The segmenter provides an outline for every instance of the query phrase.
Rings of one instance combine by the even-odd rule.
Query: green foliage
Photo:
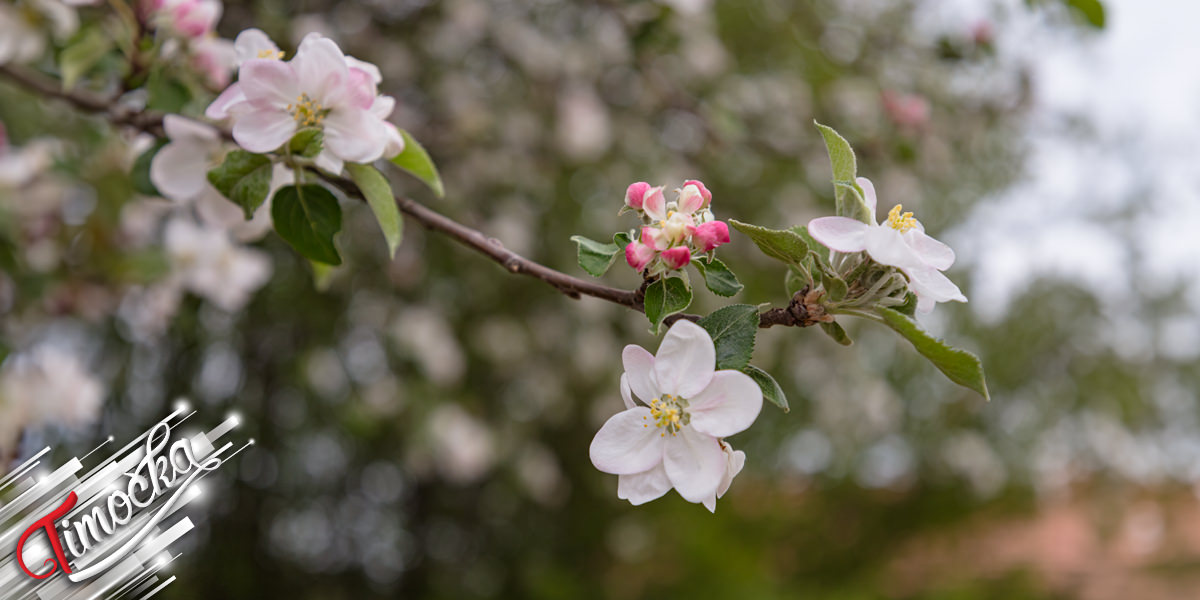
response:
[[[700,319],[698,324],[708,331],[713,340],[716,351],[716,369],[725,369],[742,370],[747,366],[752,356],[759,323],[759,317],[757,307],[746,304],[736,304],[723,307]]]
[[[1079,19],[1088,25],[1096,29],[1103,29],[1106,25],[1106,10],[1104,4],[1099,0],[1065,0],[1066,4]]]
[[[746,365],[741,371],[751,377],[759,386],[762,391],[764,399],[782,409],[785,413],[790,412],[790,408],[786,396],[778,382],[769,374],[761,369],[752,365]]]
[[[63,49],[59,56],[59,64],[61,71],[63,88],[68,90],[74,87],[81,77],[87,74],[114,46],[113,39],[99,27],[89,27],[78,34],[70,44]]]
[[[835,186],[836,214],[869,223],[873,222],[874,217],[862,199],[861,194],[852,194],[847,190],[847,186],[857,189],[856,179],[857,175],[856,157],[849,143],[833,129],[814,121],[824,140],[830,158]]]
[[[742,290],[743,286],[732,271],[721,261],[714,257],[710,259],[700,259],[692,262],[704,279],[708,289],[719,296],[730,297],[735,295]]]
[[[319,154],[322,148],[323,138],[323,132],[318,129],[313,129],[304,129],[296,133],[289,142],[288,149],[293,155],[309,158],[314,157]]]
[[[819,324],[822,331],[831,338],[838,343],[845,346],[850,346],[853,342],[841,325],[835,322],[824,322]]]
[[[924,356],[928,359],[952,381],[977,392],[987,400],[990,399],[981,362],[977,356],[964,350],[954,348],[923,330],[917,322],[898,311],[881,307],[876,310],[885,323],[904,337]]]
[[[730,219],[729,223],[740,232],[748,236],[764,254],[771,257],[792,265],[800,266],[803,260],[809,255],[810,249],[806,240],[793,230],[775,230]]]
[[[274,194],[271,210],[273,223],[278,234],[301,254],[312,261],[333,265],[341,265],[341,260],[333,240],[334,235],[341,230],[342,218],[341,209],[335,196],[322,186],[314,184],[284,186]]]
[[[254,213],[265,201],[269,193],[272,174],[272,164],[270,159],[264,155],[251,153],[243,150],[233,150],[227,154],[222,164],[210,170],[207,175],[208,181],[221,193],[243,209],[244,216],[248,220],[252,218]]]
[[[186,85],[175,79],[166,68],[155,68],[151,73],[146,83],[147,99],[147,108],[157,111],[168,113],[180,113],[192,98],[192,94]]]
[[[644,298],[644,311],[652,326],[651,330],[656,336],[664,319],[670,315],[684,310],[690,305],[692,298],[692,291],[683,279],[674,277],[666,277],[655,281],[647,287]]]
[[[623,247],[615,243],[605,243],[592,240],[583,236],[575,235],[569,239],[577,244],[577,256],[579,266],[591,275],[595,277],[603,276],[611,267],[623,251]],[[629,236],[626,234],[617,234],[622,235]]]
[[[444,197],[444,187],[436,166],[423,146],[405,130],[399,130],[405,144],[404,149],[399,155],[392,158],[391,162],[416,177],[428,186],[439,198]]]
[[[135,191],[141,194],[151,196],[161,196],[161,194],[154,185],[150,178],[150,166],[155,155],[167,144],[167,140],[159,140],[150,148],[144,152],[135,160],[131,172],[131,179]]]
[[[403,219],[387,180],[374,166],[354,163],[346,163],[345,168],[369,204],[384,234],[389,250],[389,255],[394,258],[402,239],[403,229]]]

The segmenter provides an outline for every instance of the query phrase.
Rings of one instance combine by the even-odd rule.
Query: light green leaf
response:
[[[991,400],[986,385],[984,372],[980,359],[972,353],[951,347],[941,340],[934,337],[922,329],[917,322],[896,310],[881,307],[876,310],[887,324],[913,344],[917,351],[928,359],[951,380],[980,394],[986,399]]]
[[[852,345],[852,341],[841,325],[835,322],[823,322],[819,324],[823,332],[839,344],[846,346]]]
[[[785,413],[790,412],[790,410],[786,396],[781,388],[774,378],[769,374],[761,369],[752,365],[748,365],[741,371],[751,377],[759,386],[762,391],[764,399],[779,407]]]
[[[171,76],[169,70],[162,68],[157,68],[152,71],[146,82],[147,99],[146,104],[147,108],[166,113],[181,113],[192,97],[192,93],[186,85]]]
[[[732,219],[728,222],[740,232],[748,236],[764,254],[790,264],[799,266],[804,259],[809,253],[809,247],[806,241],[793,230],[774,230],[755,225],[744,223]]]
[[[1097,29],[1103,29],[1106,24],[1106,12],[1104,4],[1099,0],[1066,0],[1066,4],[1074,11],[1076,15],[1089,25]]]
[[[824,140],[830,158],[835,186],[836,214],[857,219],[864,222],[873,219],[873,215],[868,215],[869,211],[859,195],[850,194],[845,187],[836,184],[841,183],[856,187],[857,168],[855,155],[849,143],[838,133],[834,129],[814,121]]]
[[[332,237],[341,230],[341,209],[335,196],[322,186],[314,184],[284,186],[276,192],[272,201],[271,214],[276,231],[302,255],[311,260],[331,265],[342,264]]]
[[[233,150],[227,154],[222,164],[210,170],[207,175],[208,181],[227,198],[242,207],[245,218],[249,220],[266,199],[269,193],[272,173],[272,163],[267,156],[248,152],[243,150]]]
[[[403,229],[403,219],[397,205],[388,181],[375,167],[367,164],[346,163],[345,168],[369,204],[384,234],[389,250],[390,256],[394,258],[402,239]]]
[[[759,323],[759,317],[757,307],[746,304],[736,304],[723,307],[700,319],[698,324],[706,329],[712,338],[716,349],[716,369],[726,369],[741,370],[747,366],[752,356]]]
[[[309,158],[317,156],[322,148],[323,140],[323,131],[319,129],[308,128],[300,131],[295,134],[289,142],[289,151],[294,155]]]
[[[114,47],[113,39],[100,28],[94,27],[88,29],[81,34],[68,46],[61,51],[59,58],[63,88],[69,90]]]
[[[578,245],[577,251],[578,265],[593,276],[598,277],[603,276],[615,261],[621,250],[616,244],[599,242],[576,234],[569,239]]]
[[[328,290],[331,284],[333,275],[335,271],[335,267],[331,265],[315,261],[310,260],[309,263],[313,271],[313,279],[314,287],[317,291],[324,292]]]
[[[156,144],[141,154],[134,162],[131,172],[131,178],[134,189],[137,193],[150,196],[162,196],[161,192],[156,188],[150,178],[150,167],[154,157],[168,141],[160,139]]]
[[[435,165],[427,152],[420,143],[405,130],[399,130],[405,144],[404,149],[399,155],[392,158],[391,162],[424,182],[439,198],[444,197],[444,187]]]
[[[692,299],[692,291],[681,278],[670,277],[655,281],[648,286],[644,298],[644,307],[645,313],[652,326],[651,331],[657,335],[659,328],[666,317],[684,310],[689,306]]]
[[[733,272],[719,259],[713,258],[709,260],[701,259],[691,262],[699,270],[706,283],[706,287],[715,294],[725,297],[730,297],[741,291],[744,287]]]
[[[830,272],[822,272],[821,275],[822,284],[830,300],[837,302],[845,298],[848,291],[848,286],[846,282],[835,274]]]

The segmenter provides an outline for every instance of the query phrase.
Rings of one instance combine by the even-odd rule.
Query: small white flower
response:
[[[626,346],[622,355],[625,371],[621,379],[621,393],[627,409],[610,418],[592,440],[589,457],[599,470],[619,475],[618,496],[637,505],[659,498],[673,487],[683,498],[715,510],[715,504],[744,463],[744,453],[734,451],[720,439],[743,431],[753,423],[762,408],[762,391],[749,376],[734,370],[715,370],[715,347],[707,331],[690,321],[680,320],[666,333],[656,356],[636,345]]]
[[[183,218],[173,218],[166,226],[164,243],[177,276],[184,287],[226,311],[236,311],[242,308],[256,290],[266,283],[272,271],[272,264],[264,252],[234,244],[224,230],[200,225]]]
[[[89,424],[97,419],[103,397],[103,389],[100,381],[88,371],[77,356],[52,345],[41,345],[32,350],[9,358],[0,371],[0,393],[7,417],[22,420],[24,426],[37,426],[53,424],[76,428]]]
[[[7,1],[0,5],[0,64],[13,63],[21,64],[33,62],[42,56],[47,46],[47,28],[54,39],[64,41],[78,29],[79,23],[76,11],[70,5],[59,0],[29,0],[19,6]]]
[[[902,206],[898,204],[889,211],[888,217],[883,224],[867,224],[851,218],[836,216],[813,219],[808,226],[808,232],[818,241],[834,251],[847,253],[864,251],[878,263],[898,268],[908,276],[910,289],[918,298],[918,311],[929,312],[937,302],[955,301],[966,302],[966,298],[955,284],[940,272],[953,265],[955,254],[949,246],[925,234],[923,225],[909,213],[902,213]],[[863,190],[865,200],[871,214],[875,213],[877,201],[875,189],[870,179],[859,177],[856,181]]]
[[[178,201],[190,201],[201,195],[209,187],[207,172],[221,152],[221,140],[218,131],[210,126],[175,115],[169,114],[164,117],[163,126],[169,142],[156,153],[151,163],[150,178],[155,187],[166,197]]]

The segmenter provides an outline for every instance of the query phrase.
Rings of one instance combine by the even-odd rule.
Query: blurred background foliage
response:
[[[970,305],[943,305],[926,321],[936,332],[982,355],[993,395],[990,404],[946,381],[902,341],[868,323],[847,325],[856,345],[843,349],[815,330],[769,329],[760,334],[754,361],[780,379],[792,405],[787,415],[767,405],[756,426],[732,440],[749,461],[714,516],[672,495],[637,509],[615,498],[616,478],[593,470],[586,449],[599,424],[618,408],[619,349],[627,342],[656,347],[642,315],[592,299],[573,301],[532,280],[515,277],[450,241],[412,225],[392,262],[367,207],[349,204],[340,244],[347,261],[318,292],[308,265],[273,234],[257,245],[272,256],[275,275],[242,312],[229,313],[189,295],[163,334],[140,336],[120,298],[161,273],[163,259],[153,251],[126,252],[119,222],[131,197],[129,138],[0,83],[0,118],[15,145],[45,135],[61,140],[53,189],[38,194],[62,204],[37,231],[11,226],[13,209],[34,196],[10,199],[3,249],[3,343],[10,351],[51,330],[80,340],[108,387],[101,423],[88,432],[27,431],[24,450],[55,441],[59,458],[85,451],[109,434],[128,438],[160,418],[175,397],[190,396],[212,422],[237,409],[259,445],[213,477],[200,531],[191,537],[168,597],[638,598],[659,597],[984,599],[1178,597],[1196,585],[1197,513],[1190,506],[1200,441],[1194,401],[1198,372],[1192,357],[1129,349],[1105,332],[1113,316],[1096,292],[1066,279],[1042,278],[985,319]],[[815,119],[835,127],[858,149],[860,173],[875,180],[885,209],[901,201],[938,237],[1027,173],[1030,64],[996,48],[998,35],[1013,20],[1029,21],[1071,43],[1086,44],[1105,23],[1104,7],[1093,1],[996,3],[987,19],[966,25],[936,18],[938,2],[674,0],[670,2],[262,0],[226,3],[223,36],[257,25],[288,47],[314,29],[383,69],[384,91],[400,99],[395,121],[422,141],[441,167],[448,195],[437,201],[414,180],[395,177],[397,189],[490,234],[532,259],[578,275],[570,234],[602,238],[633,223],[616,216],[626,184],[702,179],[713,192],[716,216],[785,228],[831,212],[833,189]],[[747,286],[741,301],[784,303],[783,271],[738,234],[721,253]],[[1128,305],[1137,329],[1185,309],[1180,288]],[[953,275],[976,300],[969,256]],[[620,265],[607,280],[632,289],[638,276]],[[53,245],[55,260],[33,260],[33,240]],[[721,304],[702,291],[692,312],[706,312]]]

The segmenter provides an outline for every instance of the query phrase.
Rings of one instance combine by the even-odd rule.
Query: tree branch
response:
[[[399,209],[428,229],[437,231],[498,263],[510,273],[524,275],[543,281],[569,297],[577,299],[585,295],[615,303],[639,311],[644,311],[643,299],[645,284],[637,290],[627,290],[608,286],[569,275],[523,257],[509,250],[499,241],[408,198],[395,197]],[[14,65],[0,65],[0,75],[39,95],[64,101],[83,112],[101,116],[114,125],[134,128],[161,137],[163,115],[155,112],[124,109],[119,106],[117,98],[105,98],[80,90],[63,90],[57,81]],[[761,314],[759,326],[765,328],[777,325],[807,327],[828,318],[822,313],[816,316],[802,291],[794,297],[788,307],[771,309]],[[351,180],[315,171],[317,175],[350,196],[362,199],[362,194]],[[699,315],[675,314],[665,320],[670,324],[680,319],[699,320]],[[228,129],[220,129],[225,139],[233,139]]]

